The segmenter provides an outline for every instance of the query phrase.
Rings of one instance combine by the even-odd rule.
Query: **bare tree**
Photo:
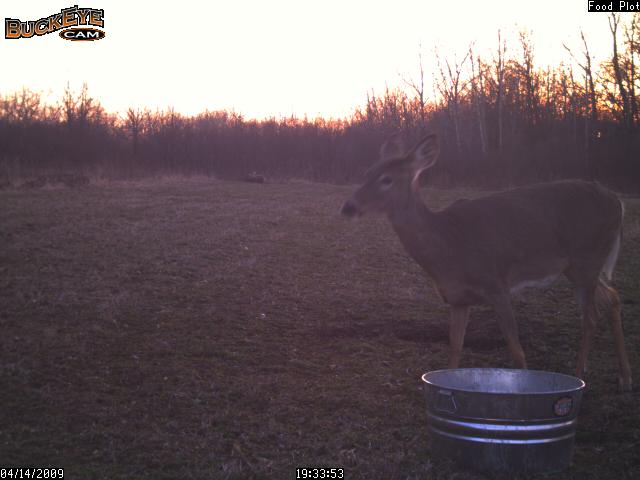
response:
[[[501,153],[503,149],[503,115],[504,93],[505,62],[506,50],[506,42],[501,37],[501,31],[498,29],[498,41],[497,58],[494,58],[495,72],[495,77],[497,89],[496,107],[497,111],[497,148],[499,153]]]
[[[419,64],[419,77],[417,81],[411,80],[403,77],[404,83],[414,91],[417,97],[418,101],[420,120],[420,131],[424,132],[426,128],[426,101],[424,85],[424,68],[421,50],[421,46],[418,54]]]
[[[127,112],[127,117],[125,123],[126,127],[129,131],[131,136],[132,142],[132,147],[133,155],[135,158],[138,154],[138,146],[141,129],[143,125],[143,112],[133,108],[129,108]]]
[[[590,114],[592,122],[596,122],[598,118],[598,109],[594,78],[592,68],[592,59],[583,30],[580,31],[581,37],[584,49],[583,52],[584,60],[583,64],[579,61],[568,46],[564,44],[563,45],[579,67],[583,70],[586,87],[586,92],[590,106]]]
[[[536,125],[539,121],[539,79],[534,69],[534,61],[533,44],[529,36],[526,32],[520,32],[520,42],[522,49],[522,54],[521,75],[524,82],[525,92],[525,117],[529,126]]]
[[[625,25],[624,29],[625,37],[625,42],[627,49],[625,62],[628,79],[630,108],[630,125],[633,126],[639,122],[638,115],[638,98],[636,95],[636,82],[638,78],[636,66],[635,56],[640,53],[638,38],[640,27],[640,14],[635,13],[630,23]]]
[[[589,105],[590,115],[584,117],[584,129],[585,131],[584,138],[585,164],[588,177],[593,178],[590,155],[593,133],[592,133],[598,119],[598,104],[592,67],[592,59],[585,36],[581,29],[580,33],[583,46],[583,51],[584,63],[579,61],[568,46],[563,44],[564,47],[577,64],[583,70],[584,85],[584,94],[586,97],[586,103]]]
[[[14,114],[17,121],[28,124],[39,118],[42,111],[41,98],[40,94],[30,91],[24,87],[23,87],[19,93],[14,94],[13,98]]]
[[[618,49],[617,32],[620,20],[620,15],[612,12],[608,19],[609,26],[612,36],[613,46],[612,66],[615,80],[619,93],[622,105],[622,122],[625,128],[630,128],[631,126],[630,105],[628,92],[625,83],[624,72],[621,63]]]
[[[463,95],[469,85],[469,81],[462,78],[463,69],[466,62],[469,58],[470,50],[467,50],[461,62],[457,62],[454,57],[453,65],[445,58],[444,63],[436,50],[436,57],[440,75],[437,87],[439,92],[445,100],[446,107],[452,121],[454,130],[456,150],[458,157],[461,152],[460,105],[460,103]]]
[[[478,56],[474,62],[474,57],[472,47],[470,47],[469,56],[471,64],[472,75],[471,80],[471,86],[478,126],[481,149],[483,157],[486,156],[488,150],[486,129],[485,100],[485,90],[483,68],[483,63]],[[477,71],[476,68],[476,61],[477,63]]]

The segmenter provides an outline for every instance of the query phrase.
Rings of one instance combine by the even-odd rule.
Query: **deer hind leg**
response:
[[[603,278],[601,278],[596,289],[595,300],[597,311],[602,315],[607,315],[612,329],[619,366],[619,388],[623,391],[631,391],[632,387],[631,371],[625,345],[621,316],[621,304],[619,296],[616,290],[607,284]]]
[[[591,346],[596,326],[598,315],[595,299],[595,289],[591,287],[583,287],[576,290],[576,295],[581,306],[582,310],[582,335],[580,348],[577,360],[576,371],[576,376],[584,380],[587,369],[587,359]]]
[[[509,295],[501,295],[493,299],[492,304],[494,310],[497,316],[499,326],[506,341],[509,350],[515,365],[519,368],[527,368],[525,356],[523,349],[519,340],[518,326],[515,320]]]
[[[460,362],[466,329],[469,318],[469,306],[450,306],[450,322],[449,327],[450,353],[449,368],[458,368]]]

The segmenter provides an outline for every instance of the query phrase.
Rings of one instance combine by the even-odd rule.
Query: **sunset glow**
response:
[[[128,107],[156,109],[172,108],[187,115],[207,110],[234,110],[250,118],[297,116],[343,117],[365,101],[367,93],[403,85],[402,78],[414,78],[418,70],[418,53],[423,55],[427,81],[435,74],[434,49],[450,59],[463,57],[472,41],[478,53],[490,60],[500,28],[507,39],[508,55],[520,55],[516,34],[523,29],[531,32],[537,65],[554,65],[571,60],[562,43],[580,51],[579,33],[582,28],[597,63],[610,55],[610,35],[605,14],[587,13],[586,1],[494,2],[459,1],[448,5],[421,1],[307,2],[281,0],[224,2],[185,0],[173,8],[150,1],[97,1],[79,6],[104,10],[106,38],[98,42],[65,42],[56,34],[17,40],[2,40],[0,51],[5,64],[14,66],[13,74],[4,73],[0,79],[0,91],[6,94],[26,87],[58,101],[67,83],[76,91],[86,82],[92,95],[109,111],[125,111]],[[58,12],[72,2],[35,0],[19,1],[2,1],[2,16],[32,21]]]

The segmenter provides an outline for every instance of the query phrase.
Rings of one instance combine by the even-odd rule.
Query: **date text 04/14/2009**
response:
[[[64,468],[36,467],[0,467],[0,480],[37,480],[41,479],[48,480],[53,479],[58,480],[64,478]]]

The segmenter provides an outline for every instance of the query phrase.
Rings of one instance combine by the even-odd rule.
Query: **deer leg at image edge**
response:
[[[631,374],[631,370],[625,345],[621,317],[621,307],[619,295],[615,289],[607,284],[603,278],[600,278],[599,283],[596,289],[595,298],[596,309],[599,315],[607,315],[610,323],[614,338],[616,352],[620,371],[618,381],[620,390],[627,391],[631,391],[632,387]]]

